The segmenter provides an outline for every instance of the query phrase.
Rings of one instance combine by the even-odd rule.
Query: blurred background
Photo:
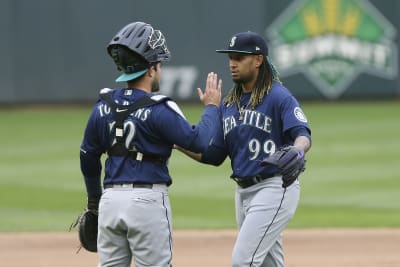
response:
[[[258,32],[268,40],[271,60],[276,64],[287,87],[300,99],[355,99],[385,97],[398,97],[400,93],[400,82],[398,78],[398,39],[400,2],[393,0],[380,1],[338,0],[288,0],[276,1],[254,0],[250,2],[225,0],[217,1],[143,1],[123,0],[113,1],[101,0],[71,1],[27,0],[3,0],[0,4],[0,30],[2,37],[0,44],[1,61],[0,68],[0,104],[83,102],[96,100],[99,88],[117,86],[113,82],[119,73],[106,52],[107,44],[120,28],[133,21],[148,22],[165,34],[168,46],[172,54],[172,61],[164,67],[162,93],[183,101],[197,100],[195,88],[203,85],[208,71],[217,71],[225,82],[224,91],[229,89],[230,81],[227,55],[214,53],[216,49],[226,48],[233,34],[248,30]]]
[[[301,178],[303,188],[300,207],[290,227],[400,227],[400,141],[400,110],[399,106],[400,82],[398,71],[399,54],[400,2],[395,0],[285,0],[277,1],[255,0],[250,1],[228,0],[179,1],[87,0],[52,1],[48,0],[1,0],[0,5],[0,31],[2,35],[0,46],[0,148],[0,231],[65,230],[85,205],[86,197],[83,181],[79,169],[79,148],[87,118],[101,88],[122,86],[113,82],[119,73],[106,51],[107,44],[120,28],[133,21],[145,21],[163,32],[172,55],[172,61],[164,66],[160,93],[173,97],[193,124],[197,123],[202,111],[197,99],[196,87],[204,87],[207,72],[214,71],[222,76],[224,95],[231,86],[227,55],[214,53],[216,49],[226,48],[233,34],[248,30],[261,33],[269,44],[269,56],[276,66],[284,84],[300,101],[313,130],[313,147],[308,156],[308,168]],[[230,172],[229,162],[218,168],[198,164],[175,152],[170,163],[170,170],[174,180],[171,193],[176,228],[235,228],[233,202],[234,183],[228,179]]]

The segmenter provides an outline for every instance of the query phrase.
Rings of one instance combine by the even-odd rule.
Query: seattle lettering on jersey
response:
[[[232,130],[236,127],[240,125],[248,125],[259,129],[267,133],[270,133],[272,129],[272,119],[264,114],[254,110],[244,110],[244,114],[243,121],[236,120],[236,119],[233,115],[227,117],[223,119],[223,124],[224,136],[225,136]]]

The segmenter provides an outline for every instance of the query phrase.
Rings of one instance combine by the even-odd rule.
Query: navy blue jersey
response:
[[[220,104],[220,111],[221,121],[217,129],[212,144],[207,151],[203,152],[202,159],[203,162],[216,165],[221,164],[228,155],[231,160],[231,165],[233,172],[232,176],[241,178],[254,176],[258,174],[265,173],[273,174],[278,171],[274,167],[266,168],[261,168],[259,164],[261,160],[270,155],[285,145],[292,145],[294,141],[289,134],[290,129],[300,126],[305,128],[310,135],[310,129],[306,118],[300,107],[298,102],[286,88],[278,82],[274,82],[269,94],[265,95],[263,101],[253,110],[247,106],[250,99],[251,93],[243,93],[241,97],[240,106],[243,110],[241,113],[237,105],[228,105]]]
[[[197,126],[190,125],[175,102],[169,100],[146,107],[138,109],[130,114],[124,122],[125,145],[128,150],[135,150],[147,155],[151,155],[166,159],[163,161],[139,161],[129,157],[115,156],[110,156],[106,158],[104,184],[121,183],[165,183],[169,185],[172,183],[169,173],[166,160],[170,157],[174,143],[183,148],[197,152],[202,152],[208,146],[213,134],[214,124],[218,124],[218,108],[213,105],[206,106],[201,120]],[[110,111],[110,107],[100,99],[94,107],[87,124],[81,148],[81,170],[86,178],[92,178],[100,177],[101,167],[100,158],[115,142],[115,122]],[[123,89],[114,91],[112,97],[118,104],[127,105],[145,95],[155,98],[160,97],[137,89]]]

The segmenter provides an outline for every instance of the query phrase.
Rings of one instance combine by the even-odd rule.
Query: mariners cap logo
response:
[[[237,37],[235,36],[233,37],[232,38],[230,42],[230,45],[228,46],[232,47],[236,44],[235,43]]]

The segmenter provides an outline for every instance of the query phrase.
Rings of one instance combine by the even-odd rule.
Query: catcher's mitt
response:
[[[277,167],[280,171],[282,175],[283,185],[281,185],[285,188],[291,185],[305,169],[305,155],[304,151],[293,146],[286,146],[276,152],[270,156],[266,158],[261,162],[261,166],[265,167],[269,165],[273,165]]]
[[[98,223],[98,211],[91,209],[85,209],[83,213],[77,218],[76,222],[71,225],[70,229],[78,226],[79,238],[82,247],[91,252],[97,252],[97,245]]]

